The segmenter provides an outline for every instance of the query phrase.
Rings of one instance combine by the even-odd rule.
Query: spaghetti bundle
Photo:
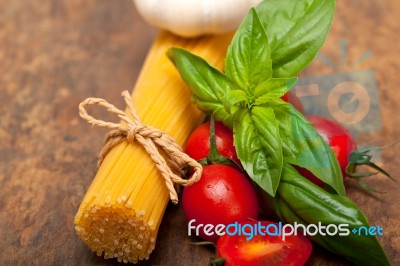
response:
[[[134,142],[123,141],[111,149],[105,157],[80,206],[75,218],[76,231],[79,237],[98,255],[107,258],[116,258],[121,262],[131,262],[135,263],[139,260],[147,259],[155,247],[158,230],[170,196],[163,177],[158,170],[155,164],[144,148]],[[194,39],[183,39],[166,32],[161,32],[148,53],[146,60],[132,94],[132,103],[138,115],[145,124],[161,130],[173,138],[181,147],[193,128],[199,124],[204,118],[204,114],[192,104],[190,93],[166,55],[166,51],[172,46],[178,46],[183,47],[205,58],[212,64],[222,68],[227,48],[232,38],[232,34],[205,37]]]

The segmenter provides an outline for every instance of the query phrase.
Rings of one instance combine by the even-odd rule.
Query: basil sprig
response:
[[[317,1],[287,1],[264,1],[256,8],[252,8],[238,29],[228,49],[224,74],[212,66],[203,59],[181,48],[170,48],[168,55],[177,67],[182,77],[192,90],[194,101],[202,111],[213,114],[216,120],[222,121],[234,131],[234,142],[238,156],[250,177],[267,193],[274,196],[279,185],[283,163],[287,162],[308,169],[326,184],[333,192],[344,196],[345,192],[338,161],[330,148],[307,120],[290,105],[279,99],[294,86],[297,79],[291,76],[296,74],[309,63],[321,47],[329,29],[333,16],[334,4],[333,0]],[[276,21],[287,21],[292,13],[296,14],[295,20],[285,23]],[[313,33],[310,24],[316,26],[317,32]],[[269,14],[275,10],[275,16]],[[284,45],[289,45],[286,50]]]
[[[288,223],[299,222],[305,225],[323,223],[324,225],[346,223],[351,227],[368,226],[368,222],[355,204],[345,196],[345,191],[339,164],[332,150],[317,132],[309,121],[291,105],[279,98],[294,86],[297,80],[295,76],[311,62],[324,42],[332,22],[335,6],[334,0],[264,0],[256,8],[252,8],[238,29],[228,49],[224,73],[218,70],[199,57],[182,48],[170,48],[168,55],[191,90],[195,104],[203,111],[214,116],[216,120],[222,121],[234,131],[234,143],[238,156],[250,178],[257,184],[256,188],[261,190],[260,195],[269,202],[280,219]],[[351,234],[347,236],[315,236],[311,239],[331,251],[344,256],[361,265],[389,265],[387,258],[375,236],[358,236]],[[327,185],[328,191],[322,190],[302,176],[294,169],[293,164],[309,170]]]

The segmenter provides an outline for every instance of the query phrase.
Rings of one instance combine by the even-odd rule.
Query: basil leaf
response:
[[[241,89],[246,91],[254,89],[257,84],[272,77],[272,63],[270,55],[270,50],[267,37],[265,31],[255,10],[252,8],[242,23],[234,36],[227,53],[225,68],[225,72],[227,76],[238,85]]]
[[[296,78],[273,78],[265,81],[257,85],[257,86],[254,91],[255,101],[255,105],[259,105],[268,102],[272,99],[274,99],[278,98],[282,96],[292,88],[296,83],[298,79]]]
[[[332,22],[335,6],[334,0],[267,0],[260,3],[256,8],[258,14],[267,34],[271,51],[271,56],[273,64],[273,77],[291,77],[295,76],[310,63],[324,43]]]
[[[223,102],[224,106],[228,113],[232,114],[236,112],[240,107],[244,108],[244,105],[239,106],[242,101],[243,103],[247,101],[247,97],[245,92],[241,90],[230,90],[226,95]]]
[[[229,120],[229,114],[225,109],[223,105],[223,100],[225,96],[231,89],[229,82],[224,74],[215,68],[211,66],[202,58],[195,55],[184,49],[175,47],[168,50],[167,55],[176,66],[186,84],[189,86],[193,95],[193,100],[200,109],[207,113],[213,113],[215,120],[225,121]]]
[[[307,169],[330,187],[332,191],[340,195],[345,195],[345,190],[342,176],[339,164],[335,155],[330,147],[318,133],[310,122],[306,120],[300,112],[291,105],[283,103],[273,110],[279,123],[279,130],[283,143],[283,154],[285,161],[291,164],[299,166]]]
[[[278,124],[275,118],[274,112],[271,108],[254,106],[251,110],[242,111],[238,116],[233,126],[234,136],[234,144],[236,148],[238,156],[244,168],[249,175],[251,179],[270,195],[275,195],[280,179],[283,162],[281,140],[279,137]]]
[[[340,231],[346,235],[333,234],[319,235],[311,236],[312,240],[334,253],[344,256],[359,265],[390,265],[387,257],[376,237],[371,235],[362,235],[354,234],[351,230],[363,227],[369,228],[370,227],[365,216],[355,203],[346,197],[339,195],[331,194],[317,186],[310,181],[300,175],[292,166],[285,164],[282,171],[282,179],[275,200],[274,206],[279,208],[278,214],[281,219],[289,223],[297,222],[306,225],[319,225],[323,226],[344,224],[349,226],[341,227],[349,230],[347,233],[343,230]]]

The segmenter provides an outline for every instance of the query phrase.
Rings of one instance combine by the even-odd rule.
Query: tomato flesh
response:
[[[303,265],[308,259],[311,254],[312,248],[311,242],[305,237],[301,235],[292,235],[286,236],[284,240],[281,236],[272,236],[267,234],[264,236],[258,234],[249,240],[247,240],[245,235],[232,235],[225,234],[218,240],[217,247],[218,257],[225,258],[225,266],[259,266],[263,265],[276,266],[288,266],[286,265],[298,266]],[[241,222],[241,224],[251,224],[253,225],[259,222],[258,221],[249,221]],[[273,223],[268,221],[261,221],[261,225],[266,226]]]
[[[258,206],[256,194],[251,184],[244,175],[234,168],[226,165],[218,164],[213,164],[203,167],[203,172],[200,180],[192,185],[184,188],[182,198],[182,206],[188,223],[193,219],[197,220],[192,225],[197,226],[200,224],[212,224],[214,227],[219,224],[225,225],[249,218],[256,219],[258,214]],[[215,242],[220,237],[216,234],[210,235],[205,234],[203,230],[199,230],[199,235],[202,239]]]
[[[195,129],[189,137],[186,146],[185,152],[191,157],[196,160],[200,160],[206,158],[209,153],[210,149],[210,122],[206,122]],[[214,125],[215,127],[215,136],[216,146],[219,153],[223,156],[234,161],[239,164],[241,164],[237,156],[236,151],[233,144],[233,135],[232,131],[219,121],[215,121]]]

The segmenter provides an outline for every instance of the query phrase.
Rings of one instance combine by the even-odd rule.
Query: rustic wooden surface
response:
[[[101,147],[105,131],[94,129],[79,119],[77,109],[79,102],[90,96],[103,97],[122,107],[121,91],[132,88],[146,54],[156,34],[155,30],[145,24],[139,17],[131,0],[108,1],[104,0],[59,0],[45,1],[33,0],[10,1],[0,0],[0,251],[0,265],[118,265],[114,260],[103,260],[92,253],[75,235],[73,220],[78,207],[96,171],[97,154]],[[322,52],[340,66],[340,60],[338,44],[340,39],[349,40],[348,60],[353,63],[364,51],[371,49],[374,54],[355,69],[374,69],[378,81],[382,120],[382,130],[365,138],[391,143],[399,140],[400,130],[400,119],[398,85],[400,66],[400,56],[398,15],[400,11],[400,2],[395,0],[369,1],[355,0],[350,1],[338,0],[335,22]],[[349,187],[349,194],[364,210],[371,223],[384,228],[384,235],[380,240],[394,265],[400,265],[400,193],[399,185],[380,177],[374,177],[369,181],[387,194],[379,195],[379,200],[365,195],[353,187]],[[206,265],[212,250],[207,248],[190,246],[182,211],[179,207],[169,206],[160,231],[156,250],[148,261],[140,265]],[[309,262],[310,265],[348,265],[345,260],[317,248]],[[398,148],[391,148],[382,153],[382,163],[392,173],[400,179]],[[331,69],[316,60],[302,75],[308,75],[332,73]]]

